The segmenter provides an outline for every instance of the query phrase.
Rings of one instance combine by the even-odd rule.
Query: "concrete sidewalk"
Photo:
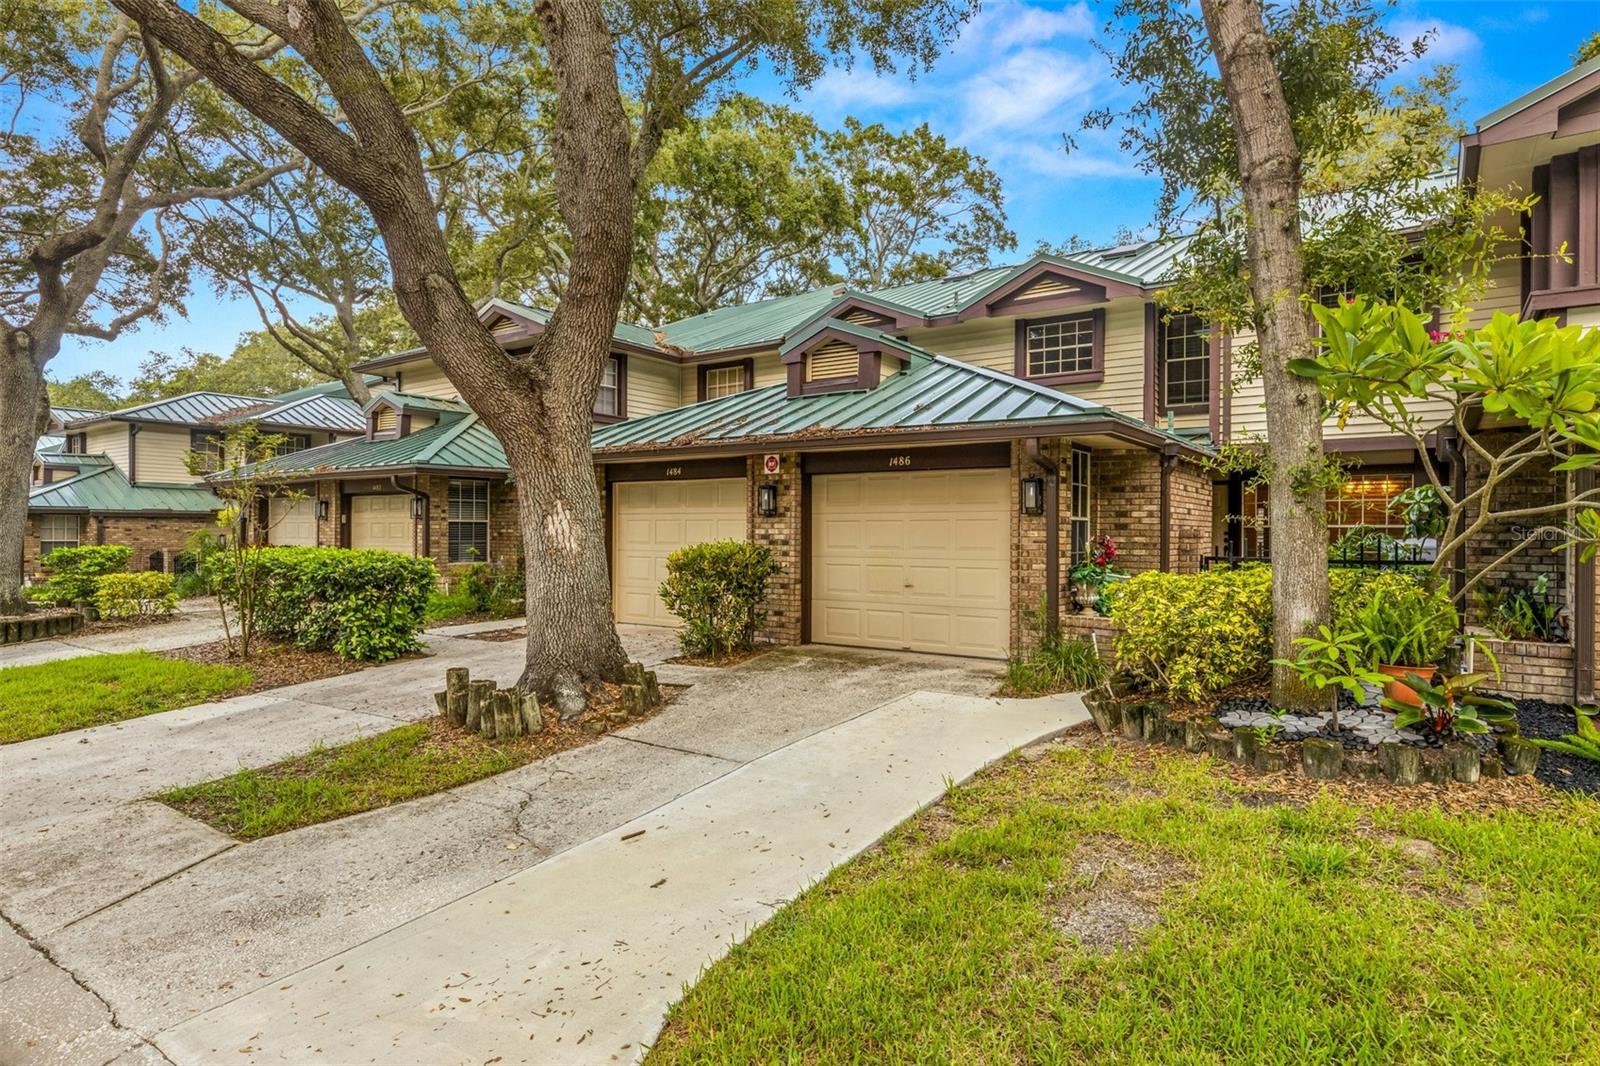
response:
[[[637,1058],[658,1033],[666,1008],[698,973],[788,900],[941,794],[948,778],[962,779],[1020,746],[1055,735],[1088,718],[1078,696],[1013,700],[916,692],[772,752],[551,859],[204,1013],[154,1037],[154,1043],[175,1062],[612,1062]]]
[[[36,640],[0,647],[0,668],[28,665],[93,655],[141,650],[162,651],[202,644],[222,639],[224,634],[219,610],[209,601],[185,601],[180,603],[176,617],[169,621],[145,625]]]

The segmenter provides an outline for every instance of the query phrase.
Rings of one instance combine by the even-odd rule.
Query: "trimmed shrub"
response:
[[[1114,618],[1123,626],[1115,644],[1118,667],[1156,688],[1181,699],[1198,700],[1208,694],[1265,675],[1272,657],[1271,567],[1256,563],[1232,569],[1217,569],[1197,574],[1143,573],[1109,590]],[[1334,567],[1329,573],[1332,628],[1337,634],[1357,627],[1376,590],[1418,586],[1418,577],[1410,572]]]
[[[726,540],[685,546],[669,555],[667,562],[668,575],[659,592],[667,608],[685,623],[679,637],[686,655],[718,658],[732,651],[752,648],[756,632],[766,620],[762,606],[770,577],[780,569],[766,546]]]
[[[171,576],[157,570],[129,573],[114,573],[102,575],[97,582],[94,605],[102,617],[118,619],[139,619],[170,615],[176,610],[178,596]]]
[[[256,567],[259,580],[255,622],[260,633],[291,641],[305,649],[330,648],[344,658],[382,663],[416,649],[438,573],[431,559],[378,550],[355,550],[325,547],[269,547],[251,550],[249,565]],[[211,579],[221,584],[224,598],[232,604],[232,569],[224,554],[207,561]]]
[[[120,545],[95,545],[54,549],[41,560],[41,565],[51,573],[45,584],[30,592],[31,598],[52,604],[65,605],[94,600],[99,579],[105,575],[125,571],[131,556],[131,548]]]
[[[1235,569],[1220,569],[1194,574],[1143,572],[1114,587],[1111,596],[1112,616],[1123,626],[1114,641],[1118,666],[1154,687],[1182,699],[1195,700],[1262,673],[1270,661],[1272,644],[1271,573],[1266,566],[1246,566]]]

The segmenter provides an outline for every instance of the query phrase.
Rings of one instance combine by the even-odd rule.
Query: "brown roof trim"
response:
[[[272,477],[285,482],[340,480],[359,480],[417,473],[458,475],[505,480],[510,478],[510,469],[419,464],[376,467],[355,467],[319,468],[307,471],[274,471]],[[207,478],[207,483],[226,483],[229,478],[214,476]]]
[[[933,427],[905,430],[858,431],[832,436],[800,434],[676,445],[668,444],[643,448],[596,449],[593,454],[597,463],[613,463],[720,454],[753,454],[781,450],[821,451],[879,447],[897,443],[930,442],[957,443],[1020,439],[1032,437],[1069,437],[1107,436],[1155,451],[1167,447],[1205,457],[1207,451],[1152,429],[1107,416],[1068,423],[1048,420],[1006,423],[999,426]]]
[[[1078,298],[1075,305],[1054,301],[1054,309],[1088,303],[1101,303],[1120,296],[1147,296],[1147,290],[1088,271],[1049,262],[1040,262],[1018,275],[1001,281],[971,301],[955,315],[955,320],[963,321],[975,318],[1027,314],[1007,302],[1016,294],[1046,275],[1056,275],[1099,290],[1100,294],[1091,300]],[[1053,309],[1050,302],[1042,300],[1033,305],[1041,310]],[[1024,307],[1030,302],[1022,301]]]

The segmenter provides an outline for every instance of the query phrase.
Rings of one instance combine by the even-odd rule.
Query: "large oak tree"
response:
[[[454,269],[415,132],[376,64],[349,30],[337,0],[226,0],[226,9],[284,40],[318,77],[318,92],[301,92],[239,49],[205,19],[168,0],[114,0],[116,6],[365,203],[382,234],[399,307],[445,373],[503,443],[516,482],[527,575],[528,646],[520,688],[555,695],[563,710],[576,709],[586,683],[620,677],[625,659],[611,616],[603,531],[589,445],[593,404],[628,279],[633,249],[635,195],[664,135],[730,76],[762,59],[797,84],[817,78],[831,57],[861,53],[885,67],[897,59],[926,64],[969,11],[960,0],[866,0],[806,3],[730,0],[603,5],[595,0],[539,0],[533,7],[555,91],[550,153],[555,203],[572,239],[572,266],[548,327],[525,357],[509,357],[479,321]],[[637,104],[637,120],[624,108],[624,82]]]

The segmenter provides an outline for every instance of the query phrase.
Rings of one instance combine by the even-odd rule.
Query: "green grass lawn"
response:
[[[576,736],[552,738],[543,735],[495,744],[466,733],[443,733],[430,721],[404,726],[334,747],[325,747],[261,768],[243,770],[223,778],[160,793],[152,797],[240,839],[251,840],[388,805],[449,788],[513,768],[576,740]]]
[[[0,669],[0,743],[10,743],[142,716],[200,703],[250,684],[253,674],[243,667],[201,664],[166,658],[142,651],[118,654],[92,655],[59,661]]]
[[[800,898],[707,972],[673,1011],[651,1062],[1431,1063],[1600,1062],[1600,805],[1591,800],[1552,799],[1547,809],[1470,814],[1357,806],[1323,796],[1305,806],[1249,794],[1211,770],[1204,756],[1102,747],[1097,743],[989,771]],[[1160,917],[1143,929],[1127,919]]]

